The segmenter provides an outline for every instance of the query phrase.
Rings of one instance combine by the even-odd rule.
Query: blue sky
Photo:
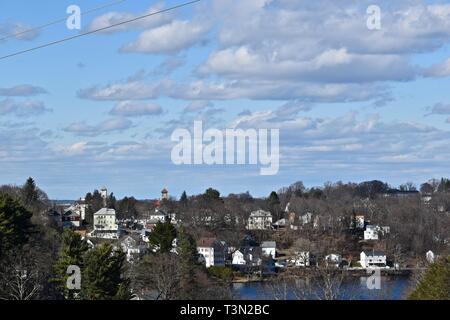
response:
[[[448,175],[450,148],[450,1],[401,0],[397,1],[305,0],[205,0],[197,4],[114,29],[0,61],[0,183],[22,184],[29,175],[54,199],[74,199],[104,185],[118,196],[133,195],[139,198],[154,198],[165,185],[177,197],[184,189],[190,194],[201,192],[211,185],[224,193],[249,191],[256,195],[263,195],[298,180],[303,180],[307,186],[322,185],[325,181],[356,181],[380,179],[395,185],[408,181],[418,183]],[[178,128],[192,129],[194,120],[203,120],[205,127],[223,128],[280,128],[281,163],[279,175],[261,177],[257,166],[174,166],[171,161],[171,132]],[[0,2],[0,35],[7,35],[66,16],[66,8],[74,3],[84,11],[106,4],[108,0],[28,1]],[[82,32],[176,5],[183,1],[137,1],[129,0],[82,17]],[[0,41],[0,56],[75,35],[81,31],[69,30],[61,23],[26,35]],[[381,30],[368,30],[366,8],[373,3],[381,8]]]

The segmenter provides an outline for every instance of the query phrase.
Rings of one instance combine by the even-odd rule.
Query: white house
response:
[[[258,210],[251,213],[249,218],[248,221],[247,229],[250,230],[271,230],[272,226],[272,214],[269,212],[262,210]]]
[[[246,260],[245,260],[243,252],[239,251],[241,250],[236,250],[232,255],[232,265],[246,265]]]
[[[135,239],[130,236],[128,236],[120,243],[120,247],[122,251],[126,254],[126,257],[128,262],[132,262],[142,254],[143,254],[145,250],[145,246],[139,244]]]
[[[114,209],[102,208],[94,214],[94,229],[90,235],[92,237],[108,239],[118,239],[118,233],[119,229],[118,225],[116,221],[116,212]]]
[[[360,255],[360,263],[363,268],[372,268],[376,267],[379,268],[386,267],[387,259],[386,260],[386,255],[385,253],[381,251],[370,250],[368,251],[362,251]]]
[[[274,241],[266,241],[261,244],[261,246],[262,252],[264,256],[275,258],[276,254],[276,242]]]
[[[232,265],[237,266],[242,266],[244,265],[252,267],[261,266],[263,261],[262,256],[262,251],[261,247],[244,247],[239,250],[235,251],[232,256]]]
[[[337,268],[338,268],[340,264],[342,261],[342,256],[338,254],[330,254],[325,257],[325,261],[328,267],[329,266],[333,266]]]
[[[367,225],[365,230],[364,233],[364,240],[378,240],[379,238],[379,232],[380,228],[378,226],[372,225]]]
[[[207,269],[212,266],[225,266],[225,257],[227,250],[223,243],[214,238],[201,238],[197,243],[197,250],[200,255],[204,258]]]
[[[310,254],[310,252],[308,251],[305,251],[301,252],[296,252],[296,256],[292,259],[289,262],[293,264],[296,267],[309,267],[311,263]]]

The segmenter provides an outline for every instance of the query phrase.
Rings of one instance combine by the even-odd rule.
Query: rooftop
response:
[[[368,250],[364,250],[366,251],[362,251],[364,252],[366,256],[384,256],[386,255],[383,251],[371,250],[373,251]]]
[[[206,238],[202,238],[197,241],[197,247],[213,247],[215,242],[218,240],[215,238],[208,238],[204,237]]]
[[[101,209],[94,214],[95,215],[115,215],[116,213],[117,212],[113,209],[103,208]]]

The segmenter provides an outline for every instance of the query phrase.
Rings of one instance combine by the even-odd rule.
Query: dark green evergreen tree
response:
[[[84,266],[84,256],[89,248],[86,242],[82,240],[80,235],[66,229],[62,236],[62,246],[59,253],[58,259],[54,267],[55,278],[52,280],[56,285],[61,294],[67,299],[75,299],[79,292],[67,289],[67,280],[69,276],[67,273],[69,266],[78,266],[82,270]]]
[[[151,233],[149,239],[151,245],[158,248],[160,253],[166,253],[171,251],[172,247],[173,240],[177,237],[177,232],[175,227],[169,222],[163,223],[159,222],[155,227]]]
[[[22,195],[23,201],[26,206],[31,206],[37,202],[39,198],[39,194],[38,189],[33,178],[29,177],[25,183],[22,188]]]
[[[434,263],[430,265],[420,281],[414,291],[410,294],[409,299],[414,300],[450,300],[450,256],[448,256],[440,259]]]
[[[7,195],[0,195],[0,256],[5,251],[20,247],[28,241],[30,235],[34,232],[34,228],[31,222],[32,213],[29,211],[16,200]]]
[[[87,253],[84,260],[85,264],[82,275],[82,286],[81,295],[84,300],[130,300],[132,297],[130,290],[130,280],[124,277],[125,271],[126,255],[121,251],[117,251],[109,244],[103,244]]]
[[[179,284],[180,288],[179,295],[179,299],[187,300],[191,300],[195,299],[198,293],[198,283],[196,280],[196,269],[198,265],[198,255],[195,241],[191,235],[187,233],[182,226],[179,230],[177,241],[177,252],[179,257],[180,269],[180,279]]]

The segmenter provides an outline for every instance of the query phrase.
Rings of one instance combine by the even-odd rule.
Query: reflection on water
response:
[[[411,286],[411,282],[408,277],[395,276],[381,277],[381,288],[372,290],[368,289],[367,282],[367,277],[359,277],[349,278],[345,280],[339,290],[339,299],[344,300],[398,300],[405,299],[407,293]],[[250,283],[237,283],[233,284],[233,291],[237,299],[248,300],[272,300],[280,297],[280,292],[286,292],[283,296],[290,300],[299,299],[298,290],[282,284],[262,282],[254,282]],[[313,293],[302,296],[306,299],[318,299],[321,289],[317,288],[313,290]]]

